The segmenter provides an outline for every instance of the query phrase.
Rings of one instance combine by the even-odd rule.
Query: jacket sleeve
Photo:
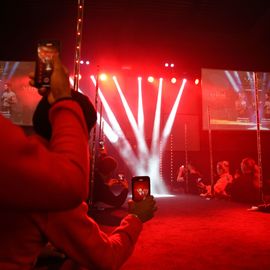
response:
[[[128,194],[128,190],[129,189],[125,188],[117,195],[115,195],[110,189],[110,193],[108,193],[108,197],[105,197],[103,201],[103,202],[116,207],[121,207],[124,203],[126,200]]]
[[[119,207],[123,205],[126,199],[128,194],[128,190],[127,188],[123,188],[123,190],[117,195],[114,194],[109,186],[105,184],[101,178],[96,174],[97,177],[95,178],[94,189],[93,196],[94,194],[94,202],[102,202],[115,207]]]
[[[127,215],[122,221],[119,227],[114,230],[110,236],[109,236],[100,230],[96,222],[87,215],[88,206],[84,203],[75,209],[61,212],[50,213],[47,217],[39,215],[39,216],[35,218],[42,231],[47,237],[50,242],[57,248],[64,252],[69,258],[77,262],[81,267],[85,267],[88,269],[119,269],[122,264],[126,261],[131,254],[138,237],[142,229],[142,222],[137,218],[132,215]]]
[[[1,184],[0,195],[0,208],[30,210],[61,210],[70,208],[80,204],[87,197],[89,166],[88,132],[81,109],[75,101],[69,100],[64,100],[55,104],[50,111],[50,119],[52,126],[53,134],[48,148],[35,136],[27,137],[20,128],[14,125],[6,119],[0,116],[0,124],[1,128],[0,137],[0,167],[1,175],[0,180]]]

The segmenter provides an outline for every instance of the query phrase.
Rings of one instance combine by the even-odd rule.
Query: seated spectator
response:
[[[218,179],[214,185],[214,194],[212,194],[210,185],[206,186],[205,187],[206,192],[203,194],[201,195],[205,197],[214,195],[215,197],[222,198],[229,198],[229,196],[226,191],[227,185],[231,183],[233,179],[232,175],[230,173],[229,169],[230,169],[228,161],[219,161],[217,164],[217,169]]]
[[[119,269],[132,253],[134,246],[141,231],[143,223],[151,219],[156,211],[155,201],[152,195],[139,202],[129,201],[129,207],[128,214],[121,222],[120,226],[115,229],[110,236],[101,231],[96,222],[88,216],[88,205],[84,202],[79,206],[70,210],[49,212],[42,211],[28,212],[3,212],[0,221],[0,237],[1,241],[0,250],[0,269],[32,269],[37,256],[49,241],[58,250],[60,250],[72,260],[80,267],[84,269]],[[45,147],[49,147],[48,141],[46,142],[47,131],[45,132],[43,142]],[[45,118],[35,115],[36,119],[45,119]],[[92,118],[87,126],[91,128]],[[43,132],[48,130],[48,127],[44,127]],[[37,125],[38,121],[34,121],[34,125]],[[39,123],[42,127],[45,123]],[[91,106],[89,100],[87,105]],[[36,110],[39,113],[43,110]],[[63,177],[62,181],[66,181]],[[36,130],[42,130],[37,128]]]
[[[120,180],[115,178],[115,172],[118,166],[117,161],[111,156],[104,156],[97,160],[96,169],[94,176],[93,202],[95,206],[112,207],[119,207],[123,205],[126,200],[128,193],[128,182],[125,178]],[[122,189],[119,194],[114,193],[112,189],[114,185],[120,186]]]
[[[197,170],[195,166],[189,163],[186,168],[183,166],[184,165],[180,166],[176,182],[188,193],[198,195],[201,193],[201,189],[202,177],[201,173]]]
[[[217,181],[214,186],[214,190],[215,196],[224,198],[228,197],[226,190],[227,185],[231,183],[233,179],[232,175],[230,173],[230,169],[229,162],[227,161],[221,161],[217,163],[217,173],[219,177]]]
[[[240,174],[236,174],[233,181],[228,187],[228,193],[230,193],[231,197],[232,200],[241,202],[246,203],[251,203],[255,204],[260,203],[260,175],[259,168],[254,159],[247,157],[248,158],[244,158],[241,162],[241,170]]]

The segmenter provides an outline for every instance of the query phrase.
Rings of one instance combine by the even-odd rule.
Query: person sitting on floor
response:
[[[93,201],[94,205],[108,207],[106,206],[113,207],[119,207],[123,205],[126,200],[128,193],[128,183],[127,179],[117,179],[113,176],[118,166],[118,162],[111,156],[107,155],[102,157],[98,159],[96,168],[94,176]],[[113,187],[117,186],[121,188],[121,192],[117,194],[113,192]]]
[[[253,159],[249,157],[245,157],[241,162],[241,170],[240,174],[236,174],[233,181],[228,187],[228,193],[230,193],[231,197],[232,200],[241,202],[246,203],[251,203],[255,204],[260,203],[260,175],[259,168],[254,159]]]
[[[225,160],[223,161],[219,161],[217,164],[217,173],[219,178],[218,179],[214,185],[214,194],[212,194],[210,185],[206,186],[205,187],[206,193],[202,194],[201,195],[201,196],[206,197],[214,195],[215,197],[222,198],[229,198],[229,196],[226,190],[227,186],[232,182],[233,178],[229,171],[230,169],[229,162]]]
[[[198,195],[201,193],[202,174],[197,170],[195,166],[189,163],[188,163],[186,167],[188,168],[183,167],[185,166],[184,165],[180,166],[178,173],[176,182],[188,193]]]

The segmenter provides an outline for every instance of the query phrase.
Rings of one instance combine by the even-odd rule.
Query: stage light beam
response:
[[[226,70],[224,71],[226,76],[231,84],[233,88],[236,92],[240,92],[240,90],[232,75],[231,75],[229,71]]]
[[[144,112],[143,107],[142,90],[142,78],[140,77],[138,77],[138,121],[138,127],[142,137],[143,135],[144,137]]]
[[[155,114],[153,131],[152,138],[152,144],[151,149],[156,155],[157,153],[158,147],[158,143],[160,131],[160,119],[161,109],[161,105],[162,89],[163,79],[160,79],[159,81],[158,98],[157,96],[156,109]]]
[[[140,153],[145,154],[147,154],[147,147],[145,139],[141,135],[139,131],[137,123],[133,114],[126,99],[120,86],[117,80],[116,76],[113,76],[113,80],[116,86],[118,92],[126,113],[128,119],[130,123],[136,138],[138,146],[140,150]]]
[[[182,83],[175,101],[173,106],[166,123],[161,137],[161,151],[163,151],[167,142],[169,136],[171,132],[172,127],[174,122],[177,110],[180,102],[185,85],[187,81],[188,80],[184,79],[183,78]]]
[[[131,146],[121,128],[113,112],[110,107],[101,90],[98,87],[98,93],[108,118],[111,124],[112,130],[116,133],[119,138],[115,144],[116,147],[119,147],[120,151],[119,152],[122,157],[126,161],[128,165],[131,169],[134,174],[134,170],[133,166],[136,168],[138,161],[133,151]],[[91,80],[96,87],[96,81],[94,76],[91,76]]]
[[[163,80],[161,77],[159,81],[158,91],[152,136],[152,143],[150,149],[148,149],[144,133],[144,116],[143,107],[142,84],[142,78],[138,77],[138,116],[137,123],[127,101],[119,84],[115,75],[113,78],[128,119],[129,119],[131,125],[136,138],[138,147],[136,151],[138,150],[137,157],[126,138],[115,116],[100,89],[98,89],[100,98],[102,102],[113,132],[118,136],[118,140],[113,145],[118,149],[121,156],[125,161],[134,175],[149,175],[152,181],[151,183],[152,193],[158,195],[167,193],[167,190],[160,173],[160,157],[164,149],[160,146],[164,146],[169,135],[170,134],[173,123],[186,81],[187,80],[183,80],[175,102],[173,106],[168,119],[160,137],[160,124],[161,108],[162,90]],[[94,76],[91,76],[93,83],[96,84]]]

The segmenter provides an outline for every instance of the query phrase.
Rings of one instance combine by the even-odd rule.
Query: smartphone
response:
[[[51,75],[53,71],[53,65],[52,60],[54,55],[58,55],[60,51],[60,45],[59,41],[55,40],[46,40],[42,41],[39,41],[37,47],[36,67],[35,68],[35,86],[38,88],[46,87],[44,88],[50,88]]]
[[[148,176],[134,176],[131,181],[132,183],[132,199],[135,201],[139,201],[143,200],[148,196],[150,195],[150,177]]]

